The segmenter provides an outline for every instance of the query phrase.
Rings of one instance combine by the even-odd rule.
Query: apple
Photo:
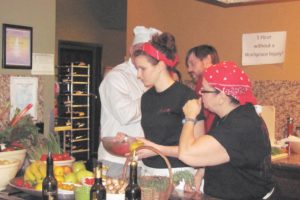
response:
[[[85,163],[84,165],[83,161],[77,161],[73,163],[72,168],[73,172],[76,173],[81,170],[83,169],[86,170]]]
[[[86,177],[88,178],[83,178],[82,182],[83,182],[84,185],[93,186],[94,182],[94,177]]]
[[[81,170],[76,173],[76,177],[79,182],[81,182],[83,178],[92,177],[94,177],[93,173],[87,170],[83,169]]]
[[[70,173],[66,175],[65,176],[65,182],[72,183],[76,183],[77,181],[76,174],[74,173]]]

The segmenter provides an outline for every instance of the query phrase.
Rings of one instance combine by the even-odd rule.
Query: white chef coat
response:
[[[130,136],[137,137],[144,137],[143,130],[140,123],[141,117],[141,97],[145,89],[144,85],[137,77],[137,71],[130,58],[129,60],[115,67],[106,75],[99,88],[99,92],[101,101],[101,137],[110,136],[115,136],[118,132],[122,132]],[[117,163],[124,164],[125,162],[125,158],[114,156],[106,151],[101,143],[100,143],[98,151],[98,159],[102,160],[106,160]]]

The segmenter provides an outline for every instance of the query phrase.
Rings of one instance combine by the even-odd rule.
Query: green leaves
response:
[[[184,171],[178,171],[173,174],[173,180],[175,185],[178,185],[180,181],[184,180],[186,184],[193,185],[194,183],[194,176],[191,172],[187,170],[182,170]]]
[[[22,139],[21,141],[24,146],[26,147],[28,155],[29,155],[30,159],[35,160],[40,160],[42,154],[46,154],[50,151],[53,153],[58,153],[56,154],[62,153],[62,148],[61,150],[59,136],[57,133],[50,133],[47,135],[46,136],[41,134],[33,135],[30,137],[26,139]]]
[[[30,115],[26,115],[14,126],[8,125],[5,129],[0,131],[0,143],[8,143],[8,144],[14,141],[18,141],[18,140],[26,138],[33,134],[38,134],[38,129],[34,124],[31,116]]]

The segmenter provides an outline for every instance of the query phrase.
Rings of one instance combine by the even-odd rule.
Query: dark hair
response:
[[[192,48],[187,52],[185,60],[185,65],[188,66],[188,59],[192,53],[194,53],[196,57],[202,60],[208,56],[209,55],[210,55],[212,60],[212,64],[220,63],[219,62],[219,57],[216,49],[212,46],[205,44],[203,45],[197,46]]]
[[[175,73],[178,77],[179,80],[177,81],[181,83],[182,82],[182,78],[181,74],[179,70],[175,68],[171,68],[168,70],[172,73]]]
[[[229,98],[231,103],[237,105],[241,104],[240,103],[239,101],[232,96],[231,95],[227,95]]]
[[[240,103],[237,99],[230,95],[227,95],[226,93],[226,95],[230,100],[231,103],[237,105],[241,104]],[[217,91],[216,94],[219,94],[221,91],[215,88],[215,91]]]
[[[173,60],[175,58],[177,51],[175,40],[175,38],[172,34],[165,32],[161,34],[157,34],[153,36],[151,41],[150,42],[154,48],[155,48],[162,53],[169,59]],[[140,49],[139,49],[135,51],[134,50],[133,56],[136,57],[140,55],[145,55],[150,63],[154,65],[155,65],[160,61],[150,56],[146,53]]]

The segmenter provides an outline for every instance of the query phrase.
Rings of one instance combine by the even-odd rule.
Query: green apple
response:
[[[87,170],[83,169],[81,170],[76,173],[76,177],[79,182],[81,182],[83,178],[90,177],[94,177],[93,173]]]
[[[83,161],[77,161],[73,163],[72,168],[73,172],[76,173],[81,170],[83,169],[86,170],[86,169],[85,165]]]
[[[75,173],[70,173],[66,175],[65,176],[65,182],[72,183],[76,183],[77,182],[77,178]]]

